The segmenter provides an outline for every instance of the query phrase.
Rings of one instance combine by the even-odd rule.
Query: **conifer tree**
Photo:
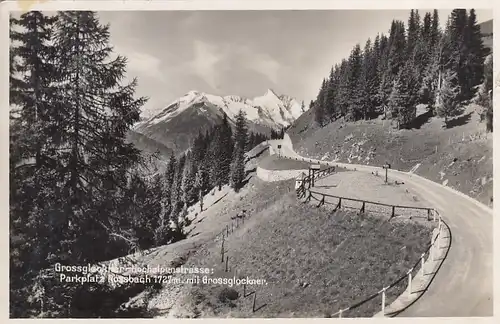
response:
[[[20,44],[12,47],[11,67],[15,73],[11,80],[14,92],[12,104],[19,108],[14,115],[12,148],[16,161],[11,170],[12,199],[15,203],[11,205],[11,219],[14,226],[24,223],[22,240],[31,239],[30,244],[24,244],[30,254],[20,255],[21,267],[29,267],[33,273],[24,272],[22,277],[26,286],[39,282],[33,275],[39,270],[48,268],[55,262],[73,265],[95,262],[120,256],[138,243],[131,225],[141,219],[130,214],[129,180],[142,180],[133,182],[143,198],[149,189],[146,183],[131,171],[137,167],[140,160],[138,151],[125,142],[125,134],[132,125],[139,120],[139,110],[147,98],[134,98],[136,80],[123,86],[122,81],[126,71],[126,59],[120,56],[113,58],[113,50],[109,44],[109,26],[100,25],[96,13],[85,11],[61,12],[49,18],[38,12],[34,11],[22,15],[19,20],[11,20],[13,24],[20,24],[23,28],[12,32],[12,39]],[[49,316],[71,316],[74,293],[78,290],[95,288],[71,286],[49,281],[42,285],[53,284],[41,298],[45,299]],[[154,198],[139,199],[153,215],[158,210],[158,205]],[[145,217],[138,225],[149,232],[155,225],[147,225],[156,218]],[[33,285],[25,293],[39,293]],[[30,304],[20,312],[28,315]],[[150,188],[156,188],[157,182],[153,181]],[[152,242],[138,242],[144,246]]]
[[[10,243],[12,259],[10,268],[11,298],[11,314],[21,314],[28,308],[26,297],[21,294],[40,268],[47,266],[49,253],[53,252],[57,247],[53,246],[54,240],[49,239],[50,227],[44,214],[53,204],[53,188],[56,181],[48,167],[48,160],[51,154],[52,145],[48,145],[54,137],[50,126],[53,121],[50,115],[52,87],[51,71],[55,68],[51,59],[53,48],[50,42],[55,21],[55,17],[48,17],[37,11],[31,11],[21,15],[19,19],[10,17],[10,37],[16,44],[11,42],[9,56],[10,114],[10,152],[9,156],[10,164]],[[29,239],[31,244],[26,244]]]
[[[186,162],[183,171],[181,187],[183,205],[190,206],[195,202],[198,197],[198,193],[195,184],[197,169],[196,162],[192,153],[188,152],[186,156]]]
[[[234,142],[235,143],[231,169],[231,185],[237,192],[241,187],[245,177],[245,150],[246,144],[248,140],[248,130],[245,111],[240,110],[236,117],[235,125]]]
[[[336,110],[336,93],[338,85],[337,82],[337,77],[335,71],[338,67],[335,67],[335,70],[332,66],[328,80],[325,85],[324,93],[325,111],[327,116],[329,120],[334,120],[336,115],[337,115]]]
[[[214,158],[215,164],[214,162],[213,179],[220,191],[222,185],[229,183],[229,178],[234,145],[232,137],[233,133],[226,114],[224,114],[223,121],[219,128],[215,129],[214,141],[215,141],[213,148]]]
[[[484,62],[487,54],[487,50],[483,45],[480,27],[477,22],[476,14],[474,9],[471,9],[468,18],[467,24],[465,30],[465,44],[467,48],[467,55],[465,64],[466,66],[466,84],[468,92],[468,97],[472,97],[476,91],[476,86],[482,83],[483,79]]]
[[[361,113],[360,106],[361,105],[360,98],[357,92],[359,90],[362,70],[362,66],[363,58],[361,51],[360,45],[356,44],[352,51],[348,61],[349,67],[347,82],[349,98],[348,102],[348,115],[346,116],[348,120],[357,120],[361,117]]]
[[[175,234],[175,239],[182,238],[182,231],[181,212],[184,205],[183,196],[182,185],[184,170],[186,162],[186,156],[184,153],[179,159],[175,170],[175,174],[171,191],[171,210],[170,219],[172,223],[172,229]]]
[[[486,119],[486,130],[490,132],[493,131],[493,98],[492,94],[493,88],[493,57],[491,54],[486,60],[484,67],[484,74],[483,79],[484,79],[483,83],[480,88],[476,102],[480,105],[484,107],[481,117],[482,120]]]
[[[400,116],[403,116],[403,113],[400,113],[406,108],[407,100],[407,92],[404,86],[404,84],[402,72],[400,72],[393,84],[392,90],[388,102],[388,107],[391,113],[391,116],[396,118],[398,123],[398,129],[402,125]]]
[[[52,114],[57,121],[57,134],[60,138],[54,139],[60,148],[54,152],[57,169],[60,174],[62,191],[58,195],[65,203],[62,209],[65,219],[60,224],[59,233],[64,233],[68,240],[61,240],[63,249],[79,249],[79,260],[70,260],[74,262],[85,262],[103,258],[105,250],[94,250],[95,242],[105,243],[110,230],[119,231],[119,223],[111,220],[116,212],[116,196],[119,189],[123,189],[126,178],[126,171],[139,162],[139,151],[125,141],[126,132],[139,118],[139,109],[146,102],[147,98],[134,98],[137,79],[126,85],[120,83],[125,73],[126,59],[120,55],[113,59],[112,48],[109,44],[109,26],[100,24],[95,12],[85,11],[67,11],[58,13],[54,45],[57,49],[56,58],[58,63],[56,73],[58,86],[53,103],[54,108]],[[86,244],[92,240],[94,244]]]
[[[243,182],[245,178],[245,157],[244,152],[240,146],[236,146],[234,151],[233,160],[231,167],[231,185],[233,189],[237,192],[241,189]]]
[[[326,122],[324,107],[316,102],[314,106],[314,114],[316,123],[321,127],[323,127],[325,124],[325,120]]]
[[[418,63],[413,59],[408,60],[400,73],[399,80],[402,84],[402,88],[399,90],[404,91],[404,95],[405,101],[403,105],[400,109],[398,115],[398,123],[400,128],[408,126],[411,122],[416,116],[416,107],[419,101],[420,79],[420,73]]]
[[[410,16],[408,22],[408,32],[406,45],[406,52],[408,56],[412,56],[414,52],[415,48],[416,45],[420,35],[420,19],[419,15],[418,10],[414,10],[412,9],[410,13]]]
[[[379,84],[377,66],[379,58],[378,57],[379,38],[378,35],[372,48],[371,40],[369,38],[366,43],[363,53],[363,65],[360,78],[360,82],[358,87],[358,91],[360,99],[360,103],[361,117],[365,120],[374,116],[375,109],[378,105],[376,98],[378,90]]]
[[[439,99],[436,107],[436,111],[438,116],[444,118],[444,126],[448,128],[448,119],[451,117],[456,116],[459,111],[458,108],[460,100],[460,91],[458,78],[455,72],[451,71],[446,71],[443,77],[443,81],[440,90],[439,95]]]

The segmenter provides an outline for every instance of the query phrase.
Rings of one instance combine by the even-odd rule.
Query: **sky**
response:
[[[194,90],[216,95],[236,95],[251,98],[264,94],[267,89],[273,89],[276,93],[289,95],[308,104],[316,96],[323,78],[327,76],[331,67],[348,56],[353,46],[359,43],[363,47],[368,38],[373,38],[379,33],[387,33],[393,19],[408,20],[409,10],[302,10],[270,11],[257,10],[253,11],[102,11],[98,13],[102,23],[110,23],[111,42],[117,53],[128,58],[128,78],[138,77],[137,95],[150,97],[145,107],[146,115],[163,108],[189,91]],[[492,10],[478,10],[476,12],[479,23],[493,18]],[[440,20],[443,26],[451,10],[439,10]],[[419,9],[421,19],[427,10]]]

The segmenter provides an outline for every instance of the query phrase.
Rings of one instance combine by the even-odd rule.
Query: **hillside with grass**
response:
[[[162,316],[189,318],[206,317],[330,317],[337,309],[351,305],[404,275],[424,251],[431,238],[431,227],[414,222],[397,220],[388,221],[388,216],[359,215],[354,211],[344,211],[333,213],[330,207],[317,209],[298,201],[294,193],[289,190],[293,185],[289,180],[276,184],[257,183],[252,198],[261,198],[251,203],[265,207],[254,210],[250,219],[232,233],[225,242],[228,259],[228,272],[221,261],[220,242],[209,244],[193,255],[184,263],[184,267],[206,267],[214,270],[209,277],[216,278],[248,278],[260,279],[266,282],[259,285],[248,285],[245,293],[242,286],[232,286],[216,284],[178,284],[161,293],[149,303],[151,311]],[[379,311],[379,300],[373,300],[345,315],[351,317],[370,317]],[[397,289],[386,296],[389,304],[407,287],[403,281]],[[256,305],[258,311],[252,312],[252,293],[257,292]],[[237,205],[249,204],[246,196]],[[172,291],[177,292],[173,298]]]
[[[492,43],[493,20],[478,24],[475,9],[454,9],[448,17],[440,17],[437,10],[423,13],[412,9],[408,21],[392,20],[388,35],[382,34],[367,40],[363,48],[359,43],[354,46],[349,56],[331,68],[328,77],[324,78],[316,98],[310,104],[311,108],[296,121],[287,131],[297,152],[302,155],[325,160],[380,166],[389,162],[392,168],[417,174],[466,194],[489,206],[493,204],[493,156],[492,152],[493,106],[492,98],[493,80]],[[442,29],[438,23],[446,18],[446,27]]]
[[[386,163],[391,163],[391,168],[414,173],[455,189],[472,197],[487,205],[492,205],[493,189],[493,134],[486,132],[485,122],[479,117],[482,107],[472,104],[464,108],[463,113],[450,121],[451,127],[444,129],[442,126],[444,122],[442,118],[429,116],[428,112],[420,117],[420,125],[411,129],[397,130],[391,124],[391,120],[375,119],[368,121],[346,122],[341,119],[322,127],[309,124],[306,120],[291,127],[288,132],[293,142],[295,150],[302,155],[330,161],[381,166]]]

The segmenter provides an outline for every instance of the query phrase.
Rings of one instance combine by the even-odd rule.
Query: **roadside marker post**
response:
[[[387,163],[383,165],[383,169],[385,169],[385,183],[389,182],[388,181],[388,169],[392,168],[391,167],[391,165],[390,164],[386,162]]]

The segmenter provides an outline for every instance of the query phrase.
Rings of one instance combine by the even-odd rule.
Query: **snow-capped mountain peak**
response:
[[[147,127],[155,124],[167,122],[191,108],[196,109],[195,113],[227,115],[229,119],[234,121],[237,114],[242,110],[246,113],[246,117],[250,122],[275,129],[279,129],[288,126],[302,114],[301,104],[294,98],[283,95],[279,96],[272,89],[268,89],[263,96],[260,96],[250,99],[234,95],[223,96],[212,95],[193,90],[188,92],[170,104],[165,108],[155,115],[138,124],[135,129]]]

